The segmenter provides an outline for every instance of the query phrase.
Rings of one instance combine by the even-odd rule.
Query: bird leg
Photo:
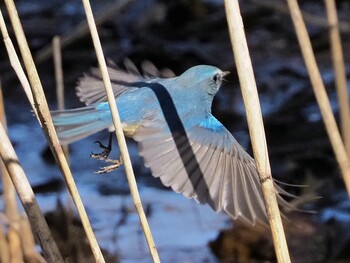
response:
[[[103,149],[105,149],[100,153],[95,153],[91,152],[90,157],[99,160],[107,160],[110,153],[112,149],[112,141],[113,133],[111,132],[110,131],[109,138],[108,146],[103,145],[100,141],[93,142],[99,144],[99,147]]]

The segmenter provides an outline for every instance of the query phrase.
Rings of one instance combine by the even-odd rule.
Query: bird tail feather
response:
[[[111,124],[110,118],[106,118],[106,114],[111,114],[108,112],[103,112],[98,110],[92,106],[68,110],[59,111],[53,111],[51,112],[54,124],[61,144],[63,145],[77,141],[102,130],[108,128]]]

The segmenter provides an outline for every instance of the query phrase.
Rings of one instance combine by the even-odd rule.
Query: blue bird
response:
[[[214,96],[218,91],[227,73],[214,66],[200,65],[190,68],[181,75],[165,78],[156,77],[147,78],[138,74],[135,69],[127,71],[115,68],[109,68],[114,93],[122,124],[122,128],[126,136],[133,138],[139,144],[139,154],[143,157],[145,166],[149,167],[154,177],[158,177],[165,186],[170,187],[175,191],[202,204],[209,204],[216,212],[223,211],[235,219],[239,217],[253,225],[257,221],[266,222],[267,218],[265,206],[262,194],[261,185],[254,161],[239,144],[231,134],[211,113],[211,108]],[[54,123],[61,143],[65,144],[73,142],[113,126],[110,111],[102,81],[96,68],[92,73],[81,79],[77,90],[77,94],[81,101],[85,102],[86,106],[81,108],[52,112]],[[280,195],[293,196],[275,184],[276,193],[279,204],[288,207],[292,206]]]

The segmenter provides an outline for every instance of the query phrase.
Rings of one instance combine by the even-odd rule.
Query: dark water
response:
[[[347,225],[350,221],[350,204],[319,113],[295,36],[289,15],[245,1],[241,7],[259,91],[273,173],[274,177],[288,183],[310,185],[304,189],[286,188],[301,197],[301,208],[318,211],[315,215],[303,214],[291,215],[292,220],[306,231],[300,233],[287,229],[292,256],[296,262],[334,262],[350,258],[345,248],[349,245],[350,235]],[[106,57],[121,65],[123,58],[128,57],[138,65],[145,60],[151,60],[158,68],[167,67],[179,74],[189,67],[198,64],[210,64],[232,72],[227,82],[217,95],[213,107],[213,113],[234,135],[241,144],[250,151],[249,136],[245,119],[245,112],[240,92],[227,30],[224,10],[221,1],[156,1],[146,0],[133,3],[121,13],[117,13],[98,28]],[[129,146],[143,202],[149,214],[149,221],[163,262],[217,262],[218,258],[240,258],[240,247],[225,252],[219,244],[212,252],[207,245],[210,240],[214,240],[222,229],[232,229],[232,223],[226,215],[213,213],[210,209],[161,187],[159,181],[153,178],[143,164],[137,153],[137,145],[130,141]],[[108,175],[96,175],[92,173],[103,164],[89,158],[90,152],[100,150],[92,143],[96,140],[108,140],[107,132],[102,132],[71,145],[70,163],[76,181],[99,242],[104,249],[117,254],[122,262],[151,262],[148,252],[128,190],[123,168]],[[4,46],[0,44],[0,71],[5,97],[9,134],[22,164],[31,183],[38,193],[37,197],[44,212],[54,210],[58,199],[67,206],[69,202],[63,181],[56,166],[47,161],[46,142],[9,64]],[[51,108],[56,108],[52,59],[38,59],[44,47],[49,44],[53,36],[68,34],[79,23],[85,19],[81,1],[16,1],[30,46],[38,61],[38,68]],[[97,66],[89,35],[85,35],[63,49],[63,60],[67,108],[82,106],[75,96],[74,86],[79,77],[91,67]],[[334,85],[334,76],[329,52],[327,28],[308,24],[318,62],[334,111],[337,117],[338,106]],[[256,252],[257,243],[237,238],[232,241],[251,250],[249,262],[273,260],[273,256],[262,256]],[[323,4],[318,1],[304,1],[302,8],[318,16],[324,16]],[[344,54],[349,57],[349,32],[343,32]],[[340,17],[346,20],[346,1],[339,1]],[[102,10],[109,1],[92,1],[94,10]],[[258,235],[259,230],[251,228],[245,235]],[[114,145],[113,157],[119,157],[117,146]],[[308,197],[322,196],[309,202]],[[303,240],[308,240],[309,246],[303,245]],[[245,229],[237,226],[234,231]],[[273,253],[271,244],[267,249]]]

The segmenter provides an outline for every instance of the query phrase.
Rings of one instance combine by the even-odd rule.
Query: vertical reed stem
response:
[[[3,228],[3,225],[0,225],[0,262],[3,263],[9,263],[11,262],[10,259],[9,247],[5,232]]]
[[[62,62],[61,45],[61,41],[59,36],[55,36],[53,39],[52,44],[53,51],[54,69],[55,73],[56,89],[56,94],[57,100],[58,110],[65,110],[64,89],[63,73]],[[69,146],[67,145],[63,145],[62,147],[64,151],[67,160],[69,160]]]
[[[227,19],[234,56],[239,78],[246,111],[249,129],[253,150],[258,172],[262,183],[262,190],[265,201],[268,219],[270,224],[276,255],[278,262],[285,263],[290,262],[289,253],[282,223],[279,209],[276,197],[276,191],[273,182],[267,148],[265,134],[260,106],[255,79],[250,57],[244,30],[243,22],[240,12],[239,5],[237,0],[225,0],[225,6]]]
[[[60,145],[52,120],[41,82],[36,69],[21,23],[13,0],[5,0],[6,7],[7,7],[11,22],[13,26],[17,41],[27,72],[31,86],[32,94],[29,98],[32,96],[34,103],[32,106],[42,127],[44,133],[55,158],[64,177],[69,190],[75,203],[88,239],[95,258],[96,262],[105,262],[93,231],[77,188],[73,177],[63,151]]]
[[[348,94],[347,85],[346,74],[340,35],[339,28],[336,5],[334,0],[325,0],[329,29],[331,49],[332,55],[333,65],[335,72],[335,76],[336,88],[339,102],[340,120],[342,135],[347,153],[348,159],[350,156],[350,115],[349,98]]]
[[[350,197],[350,165],[345,148],[344,144],[341,138],[340,133],[335,120],[325,87],[318,68],[308,33],[304,22],[301,13],[297,0],[287,0],[293,22],[304,59],[310,78],[316,99],[319,106],[324,123],[337,161],[340,167],[349,197]]]
[[[22,248],[24,260],[27,263],[34,263],[45,262],[44,258],[37,252],[35,246],[36,246],[34,237],[32,232],[30,223],[27,217],[25,216],[21,216],[20,223],[21,238]]]
[[[50,263],[64,263],[63,259],[52,237],[48,226],[35,198],[33,191],[22,168],[14,150],[2,124],[0,122],[0,156],[5,165],[8,172],[17,191],[18,195],[27,214],[34,232],[39,241],[46,259]]]
[[[5,213],[8,219],[9,224],[10,224],[8,233],[8,243],[11,261],[13,263],[21,263],[23,260],[22,252],[20,248],[20,238],[19,221],[20,217],[18,211],[16,196],[16,191],[14,186],[3,162],[0,160],[1,175],[3,186],[3,193],[5,209]],[[2,86],[0,81],[0,120],[6,131],[7,129],[6,118],[4,105],[4,101],[2,91]]]
[[[60,44],[60,37],[56,35],[53,39],[52,43],[53,51],[53,56],[55,73],[56,89],[56,94],[58,105],[58,109],[62,111],[65,107],[64,98],[64,84],[63,77],[62,62],[62,58]]]
[[[89,0],[82,0],[85,9],[86,15],[98,61],[107,95],[108,100],[111,112],[113,122],[121,154],[122,159],[124,163],[127,177],[131,193],[134,203],[136,209],[140,220],[141,225],[145,235],[150,252],[154,262],[160,262],[159,256],[153,238],[148,222],[143,209],[131,162],[121,124],[120,118],[117,107],[111,83],[108,72],[107,67],[98,33],[94,19],[91,7]]]

